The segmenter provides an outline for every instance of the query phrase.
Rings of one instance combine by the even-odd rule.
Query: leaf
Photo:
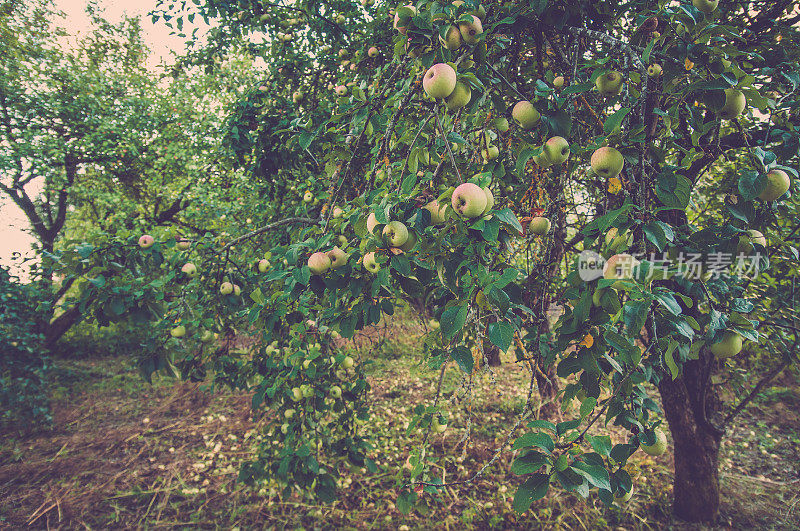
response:
[[[676,174],[661,174],[657,182],[656,191],[657,196],[667,209],[675,209],[682,210],[688,207],[691,190],[691,183],[686,177]]]
[[[487,328],[487,335],[490,341],[502,351],[506,352],[509,348],[513,340],[514,328],[510,323],[503,321],[501,322],[488,323]]]
[[[542,152],[541,146],[534,148],[529,148],[523,149],[520,153],[517,158],[516,167],[516,171],[519,176],[522,177],[524,173],[525,168],[529,160],[534,156]]]
[[[679,369],[674,359],[673,354],[678,345],[678,342],[671,338],[667,349],[664,354],[664,360],[669,370],[673,380],[677,378],[679,374]]]
[[[590,484],[598,488],[607,490],[611,490],[610,479],[608,471],[605,467],[598,465],[592,465],[584,462],[578,461],[570,468],[576,473],[586,478]]]
[[[523,435],[517,438],[514,443],[513,448],[514,449],[526,448],[534,446],[546,451],[548,453],[552,453],[555,447],[553,440],[548,434],[541,432],[531,432]]]
[[[451,339],[462,329],[466,322],[469,310],[469,306],[465,304],[452,306],[444,310],[440,319],[441,329],[444,338],[449,341]]]
[[[511,471],[513,474],[520,475],[530,474],[536,472],[544,465],[548,462],[547,456],[537,451],[531,451],[514,460],[511,466]]]
[[[417,177],[416,172],[412,172],[404,178],[401,187],[401,192],[404,194],[409,194],[414,188],[417,183]]]
[[[450,355],[459,367],[463,371],[467,374],[471,374],[474,366],[474,360],[471,350],[464,346],[457,346],[451,350]]]
[[[544,497],[549,487],[550,475],[540,473],[532,476],[523,483],[516,492],[514,497],[513,506],[516,512],[521,513],[527,511],[532,503]]]
[[[616,128],[620,126],[624,118],[631,110],[627,108],[621,108],[613,114],[606,119],[604,123],[604,133],[607,135],[611,134]]]
[[[751,201],[760,195],[766,187],[767,180],[765,175],[759,172],[751,170],[742,170],[738,183],[738,187],[740,194],[745,201]]]
[[[612,444],[610,436],[591,436],[590,441],[591,446],[596,452],[604,457],[608,457],[611,449],[612,448]]]
[[[540,428],[547,429],[551,431],[556,432],[556,426],[551,422],[545,420],[539,419],[535,419],[527,424],[527,427],[532,428]]]
[[[581,404],[580,409],[580,414],[581,418],[587,417],[593,410],[597,403],[597,399],[593,397],[586,397]]]
[[[515,229],[520,233],[523,231],[522,226],[513,211],[508,208],[505,208],[501,210],[494,213],[497,218],[502,222],[509,225]]]

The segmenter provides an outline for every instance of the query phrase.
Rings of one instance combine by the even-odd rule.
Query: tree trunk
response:
[[[674,381],[667,375],[658,383],[665,415],[674,441],[673,509],[677,517],[690,522],[703,523],[714,523],[718,516],[720,499],[718,466],[720,443],[723,432],[717,429],[708,419],[709,411],[719,406],[708,382],[714,358],[705,353],[700,360],[688,361],[684,366],[682,375]]]

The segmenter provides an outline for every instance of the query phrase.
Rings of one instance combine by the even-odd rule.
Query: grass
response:
[[[144,527],[153,528],[226,527],[373,529],[465,529],[570,529],[687,527],[671,519],[671,453],[653,459],[638,451],[633,460],[637,494],[626,506],[607,508],[594,496],[586,500],[554,489],[522,516],[515,514],[510,505],[520,479],[508,471],[513,455],[507,452],[472,487],[448,488],[439,498],[427,498],[428,510],[404,516],[394,507],[397,494],[395,475],[419,440],[405,434],[411,405],[432,400],[438,374],[419,364],[415,341],[421,331],[412,327],[396,331],[390,326],[359,347],[362,358],[370,360],[375,458],[382,470],[372,476],[356,471],[342,476],[340,501],[324,506],[296,491],[286,494],[273,482],[252,490],[236,482],[238,469],[260,437],[258,427],[250,418],[249,395],[204,391],[201,384],[182,383],[160,376],[147,385],[125,357],[101,357],[59,362],[59,380],[54,392],[55,425],[51,432],[4,438],[0,444],[0,527]],[[798,383],[786,379],[767,391],[736,425],[724,442],[722,454],[722,524],[734,528],[798,529],[798,437],[800,422],[784,415],[798,399]],[[481,374],[471,405],[473,429],[467,446],[458,446],[469,411],[464,400],[458,398],[460,376],[450,370],[442,386],[449,401],[450,429],[432,440],[430,452],[438,459],[436,473],[449,480],[469,477],[489,459],[524,403],[527,376],[523,368],[506,360],[492,375]]]

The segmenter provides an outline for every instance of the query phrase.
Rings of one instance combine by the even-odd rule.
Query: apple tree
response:
[[[154,13],[181,32],[187,18],[200,16],[214,25],[206,45],[189,57],[213,72],[219,56],[240,43],[263,58],[267,69],[234,108],[225,140],[238,168],[250,177],[230,190],[237,211],[222,232],[186,237],[175,227],[125,235],[102,246],[75,248],[83,274],[92,274],[100,302],[121,316],[155,319],[165,350],[154,352],[148,369],[170,368],[184,375],[253,391],[253,409],[265,418],[264,443],[240,476],[247,482],[273,477],[330,501],[338,472],[349,465],[375,470],[367,429],[369,384],[362,371],[366,360],[352,357],[341,342],[407,304],[435,323],[421,341],[430,370],[459,372],[466,397],[479,382],[491,349],[510,350],[531,375],[523,409],[488,463],[466,480],[444,484],[432,465],[431,436],[452,427],[439,390],[429,403],[413,405],[411,467],[398,474],[398,507],[405,512],[450,486],[471,484],[505,451],[520,450],[511,471],[523,477],[513,504],[522,513],[553,488],[599,497],[605,504],[624,503],[636,489],[626,466],[633,452],[664,453],[669,430],[675,449],[674,508],[679,518],[713,522],[719,509],[718,452],[726,427],[767,382],[797,358],[797,209],[790,190],[797,176],[798,130],[794,95],[800,83],[793,2],[641,1],[419,2],[401,6],[382,3],[210,1],[197,5],[166,3]],[[136,286],[124,302],[100,280],[111,267]],[[724,404],[716,377],[741,390],[742,402]],[[233,348],[237,330],[257,337],[249,353]],[[756,377],[741,378],[749,356],[765,358]],[[556,406],[538,417],[536,395]],[[627,435],[612,441],[609,424]]]

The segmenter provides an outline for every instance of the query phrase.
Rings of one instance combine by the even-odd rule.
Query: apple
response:
[[[470,87],[463,83],[457,82],[453,91],[446,99],[446,106],[448,110],[453,111],[461,108],[467,105],[471,98],[471,91]]]
[[[741,115],[745,108],[747,102],[744,93],[737,89],[733,88],[724,89],[725,97],[725,102],[719,113],[721,119],[734,119]]]
[[[332,210],[332,215],[334,219],[338,219],[342,217],[344,212],[342,208],[338,206],[335,206]]]
[[[693,0],[692,2],[693,6],[701,12],[707,15],[711,13],[716,10],[719,2],[719,0]]]
[[[342,392],[341,387],[334,385],[329,390],[330,396],[335,399],[337,399],[341,398],[342,394]]]
[[[499,132],[503,133],[509,131],[509,123],[506,117],[498,117],[493,120],[493,125]]]
[[[453,193],[451,202],[454,211],[466,218],[475,218],[481,216],[486,209],[487,201],[487,197],[483,190],[475,184],[471,183],[463,183],[456,188]]]
[[[603,267],[603,277],[606,279],[614,279],[625,280],[632,279],[635,271],[639,265],[639,261],[629,254],[622,253],[613,255],[607,260]],[[620,282],[612,284],[612,287],[619,289],[625,288]]]
[[[485,215],[494,207],[495,201],[493,194],[488,186],[482,189],[486,196],[487,200],[487,204],[485,209],[483,213]]]
[[[541,117],[540,114],[529,101],[525,100],[517,102],[512,110],[512,117],[522,128],[527,130],[533,128],[539,121]]]
[[[291,398],[294,402],[298,402],[303,399],[303,395],[302,391],[299,387],[296,387],[292,388],[292,393]]]
[[[408,239],[409,235],[407,227],[402,222],[396,221],[390,221],[383,229],[382,233],[387,242],[393,247],[400,247],[405,244]]]
[[[439,39],[441,44],[447,49],[452,51],[457,49],[461,47],[462,43],[462,39],[460,31],[458,27],[454,25],[452,25],[446,30],[445,37],[440,36]]]
[[[594,172],[602,177],[609,178],[618,176],[622,171],[624,164],[624,158],[620,152],[614,148],[608,147],[601,147],[594,152],[591,157],[591,166]]]
[[[416,245],[418,241],[416,234],[412,231],[408,231],[408,238],[404,244],[398,247],[405,252],[411,251]]]
[[[171,330],[170,333],[172,337],[176,338],[180,338],[184,336],[186,332],[185,326],[181,325],[179,325]]]
[[[150,247],[154,244],[154,239],[152,236],[148,235],[144,235],[139,238],[138,243],[139,247],[143,249],[146,249]]]
[[[447,428],[447,423],[441,423],[438,417],[434,417],[431,426],[433,433],[440,434],[445,432]]]
[[[725,359],[737,355],[742,350],[743,344],[743,338],[738,333],[730,331],[725,331],[722,338],[719,342],[713,343],[710,348],[712,352],[717,359]]]
[[[375,229],[379,224],[374,213],[370,212],[369,216],[367,217],[366,226],[367,229],[370,234],[373,234]]]
[[[293,418],[296,412],[296,410],[292,408],[291,408],[284,411],[284,415],[286,419],[290,419]]]
[[[339,235],[338,238],[338,242],[341,247],[346,247],[348,243],[348,241],[346,237],[342,235]]]
[[[307,385],[303,385],[302,387],[301,385],[301,390],[303,398],[310,398],[314,395],[314,390],[311,386]]]
[[[486,162],[491,161],[497,159],[499,155],[499,148],[493,145],[490,145],[481,151],[483,157]]]
[[[344,96],[347,94],[348,90],[346,86],[342,85],[337,85],[334,90],[337,96]]]
[[[561,164],[566,161],[570,154],[570,148],[567,140],[559,136],[555,136],[546,141],[543,147],[543,154],[547,157],[551,164]]]
[[[399,31],[400,33],[405,35],[407,32],[410,19],[417,15],[417,10],[415,6],[411,5],[406,5],[397,9],[396,14],[395,12],[393,27]]]
[[[187,263],[182,266],[181,270],[184,274],[190,278],[194,278],[197,274],[197,270],[196,266],[192,263]]]
[[[329,257],[330,261],[330,265],[331,269],[337,269],[347,263],[349,256],[337,246],[331,250],[327,252],[327,256]]]
[[[293,101],[295,104],[299,103],[303,100],[304,96],[305,95],[301,92],[298,91],[294,92],[292,97]]]
[[[766,186],[759,196],[759,198],[765,201],[773,201],[784,195],[789,189],[791,185],[791,180],[787,173],[778,169],[773,169],[767,173],[767,184]]]
[[[308,267],[312,274],[317,275],[323,275],[332,265],[331,258],[325,252],[314,252],[309,258],[307,263]]]
[[[234,296],[240,296],[241,294],[241,289],[239,285],[237,284],[233,284],[233,292]]]
[[[347,356],[342,360],[341,364],[345,369],[349,369],[353,367],[355,363],[352,357],[348,356]]]
[[[656,78],[661,76],[663,71],[661,66],[658,64],[651,64],[653,65],[649,65],[647,70],[648,76],[652,78]]]
[[[619,491],[614,494],[614,501],[617,503],[625,503],[629,501],[632,497],[633,493],[633,487],[631,487],[631,490],[626,493]]]
[[[435,224],[433,225],[444,223],[446,219],[445,216],[446,205],[440,205],[437,200],[433,200],[423,207],[425,209],[429,211],[431,215],[431,224]]]
[[[374,274],[378,272],[381,268],[380,264],[376,260],[374,251],[364,254],[362,263],[366,270]]]
[[[233,284],[229,282],[223,282],[220,286],[219,292],[223,295],[228,295],[232,293],[233,293],[234,289]]]
[[[215,335],[212,331],[208,330],[204,330],[200,337],[200,341],[204,343],[208,343],[212,341],[215,337]]]
[[[565,78],[562,76],[556,76],[553,80],[553,84],[554,88],[559,89],[563,87],[565,83]]]
[[[762,247],[766,247],[767,241],[764,235],[759,231],[752,229],[748,229],[748,235],[752,243],[761,245]]]
[[[614,96],[619,95],[622,89],[623,79],[622,74],[616,71],[610,71],[598,77],[595,82],[597,90],[599,91],[602,96]]]
[[[314,198],[313,194],[309,191],[304,192],[303,201],[305,203],[310,203],[312,202]]]
[[[483,33],[482,22],[478,17],[472,15],[472,22],[460,22],[458,27],[464,42],[470,45],[478,44],[479,36]]]
[[[532,234],[539,235],[544,235],[549,232],[551,227],[551,223],[549,219],[545,217],[537,216],[532,219],[529,225],[528,229]]]
[[[435,99],[446,98],[452,94],[456,85],[457,79],[455,70],[449,65],[445,63],[437,63],[429,68],[423,78],[423,87],[427,95]]]
[[[373,46],[369,48],[367,54],[370,57],[376,57],[379,53],[379,51],[377,47]]]
[[[539,155],[534,155],[532,159],[535,164],[541,168],[547,168],[552,165],[549,159],[545,154],[543,150]]]
[[[258,261],[257,267],[259,272],[262,273],[266,273],[269,268],[271,264],[270,264],[269,260],[265,259],[262,259]]]
[[[659,456],[665,453],[667,446],[667,439],[665,433],[661,429],[657,428],[654,431],[654,433],[656,440],[653,445],[649,445],[641,444],[640,446],[643,451],[647,454],[651,456]]]
[[[345,19],[344,15],[340,14],[335,18],[336,23],[340,25],[345,23],[346,19]]]
[[[177,242],[176,246],[178,250],[184,251],[189,249],[191,245],[190,241],[186,239],[182,239]]]

